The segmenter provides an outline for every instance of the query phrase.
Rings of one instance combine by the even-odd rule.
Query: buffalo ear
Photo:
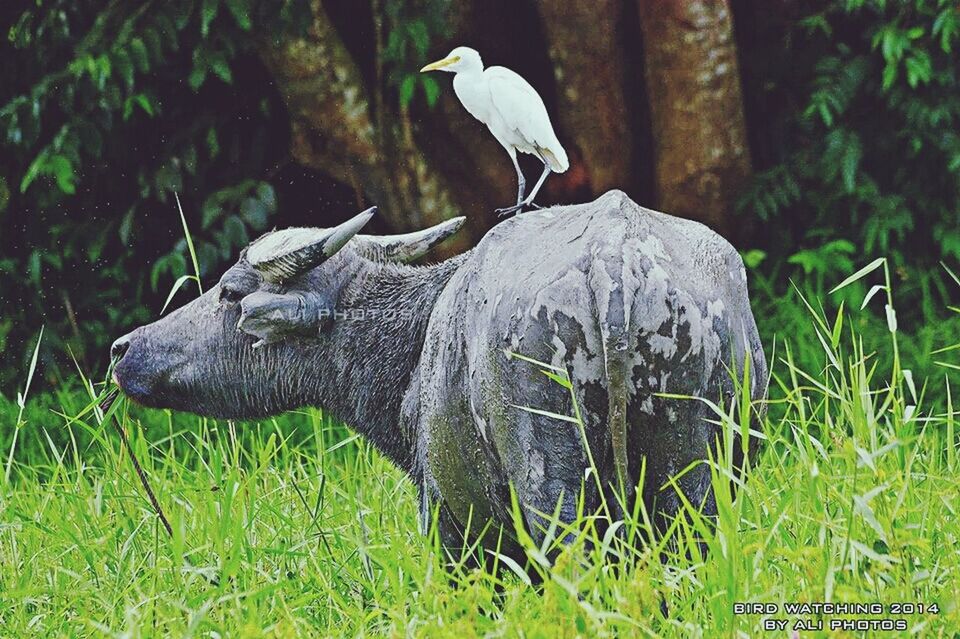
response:
[[[241,315],[237,325],[237,330],[257,338],[253,348],[282,341],[291,337],[305,337],[316,336],[328,326],[331,320],[334,306],[332,300],[317,292],[303,293],[292,292],[281,294],[258,291],[243,298],[241,302]]]

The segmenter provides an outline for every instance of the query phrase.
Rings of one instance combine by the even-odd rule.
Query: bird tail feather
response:
[[[554,150],[542,147],[538,147],[538,151],[549,167],[553,172],[562,173],[566,171],[569,167],[569,163],[567,155],[563,147],[557,144]]]

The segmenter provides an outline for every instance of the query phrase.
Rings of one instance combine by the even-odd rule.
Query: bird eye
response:
[[[220,303],[236,303],[243,299],[244,295],[238,291],[222,285],[220,292],[219,299]]]

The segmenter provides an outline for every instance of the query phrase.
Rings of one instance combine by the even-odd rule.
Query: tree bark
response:
[[[577,162],[582,163],[591,191],[598,194],[612,188],[629,189],[633,182],[632,170],[633,120],[628,112],[624,92],[623,34],[622,27],[623,0],[595,0],[589,3],[564,0],[538,0],[537,5],[542,20],[557,87],[557,110],[561,141],[567,148],[575,172]]]
[[[474,189],[459,189],[451,182],[442,166],[438,166],[417,148],[411,119],[407,113],[388,110],[377,97],[378,87],[366,87],[361,73],[319,1],[313,0],[313,24],[304,38],[262,39],[259,48],[260,55],[273,75],[287,106],[291,120],[291,154],[298,163],[321,171],[355,188],[380,207],[381,216],[398,232],[422,228],[457,215],[475,213]],[[469,234],[460,233],[452,248],[469,246]]]
[[[659,207],[668,212],[699,220],[728,236],[732,229],[730,217],[736,194],[751,172],[737,58],[729,0],[638,0],[644,43],[647,90],[650,103],[655,155],[655,184]]]

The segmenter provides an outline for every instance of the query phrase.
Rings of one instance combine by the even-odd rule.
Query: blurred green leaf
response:
[[[125,49],[118,49],[113,53],[114,66],[124,81],[128,89],[132,87],[134,82],[134,67],[129,54]]]
[[[176,29],[180,30],[184,29],[189,22],[192,13],[194,9],[195,0],[172,0],[167,4],[172,7],[172,16],[173,14]]]
[[[854,135],[847,138],[844,147],[841,162],[841,170],[844,186],[848,193],[852,193],[855,189],[857,172],[862,156],[862,148],[857,137]]]
[[[227,84],[231,84],[233,80],[232,74],[228,63],[224,55],[218,51],[210,55],[209,61],[210,67],[217,76]]]
[[[417,76],[411,75],[407,75],[403,80],[400,86],[399,94],[401,105],[409,105],[412,100],[416,86]]]
[[[46,150],[40,153],[29,166],[22,179],[20,185],[20,190],[23,194],[29,187],[40,173],[42,165],[46,160]]]
[[[206,143],[208,151],[211,157],[216,157],[219,153],[220,148],[217,134],[215,129],[209,128],[206,137]]]
[[[898,75],[898,65],[894,63],[888,63],[883,70],[883,81],[882,86],[884,91],[888,91],[893,87]]]
[[[134,105],[139,106],[141,110],[151,117],[154,117],[154,108],[147,96],[141,93],[129,96],[125,101],[124,106],[123,118],[126,122],[132,116]]]
[[[932,71],[930,57],[924,53],[919,51],[905,59],[905,66],[907,73],[908,82],[911,88],[915,88],[920,84],[926,84],[930,82]]]
[[[163,46],[159,35],[153,28],[148,28],[143,31],[143,40],[150,59],[154,64],[160,64],[163,60]]]
[[[240,28],[247,32],[251,29],[250,8],[248,0],[226,0],[227,6]]]
[[[194,91],[198,90],[205,80],[210,65],[205,49],[201,46],[193,50],[192,57],[192,67],[188,79],[189,84]]]
[[[72,164],[68,158],[61,154],[42,152],[30,166],[21,183],[21,192],[25,192],[32,182],[40,175],[47,175],[53,177],[58,188],[67,195],[73,195],[76,191],[75,182],[76,178]]]
[[[184,167],[191,175],[196,175],[197,171],[197,164],[198,160],[196,147],[192,144],[189,144],[183,151],[181,156],[183,161]]]
[[[424,91],[428,106],[433,107],[436,103],[440,94],[440,86],[434,78],[423,74],[420,78]]]
[[[272,185],[266,182],[260,182],[256,188],[256,195],[266,208],[267,212],[271,214],[276,212],[277,206],[275,191]]]
[[[741,254],[744,264],[747,268],[754,269],[760,266],[767,256],[765,251],[758,249],[753,249],[746,251]]]
[[[118,231],[121,242],[125,245],[129,245],[131,240],[135,211],[135,207],[131,207],[124,215],[121,221]]]
[[[250,240],[246,227],[239,217],[233,216],[229,216],[225,221],[221,237],[225,238],[227,243],[227,250],[224,255],[223,259],[228,260],[235,256],[237,251],[248,244]]]
[[[215,193],[206,199],[202,207],[201,227],[205,230],[210,228],[215,221],[221,216],[221,200],[220,193]]]
[[[140,37],[136,37],[130,42],[129,49],[130,56],[139,71],[145,73],[149,71],[150,67],[149,57],[145,43]]]
[[[407,25],[408,31],[420,59],[426,55],[430,44],[430,38],[426,23],[422,20],[418,19],[412,21]]]
[[[5,212],[10,200],[10,191],[8,183],[4,176],[0,175],[0,213]]]
[[[201,11],[201,32],[204,38],[208,36],[210,29],[210,24],[216,16],[219,6],[219,0],[202,0]]]
[[[33,284],[36,289],[41,289],[41,253],[39,249],[35,249],[31,251],[27,260],[27,272],[29,279]]]

